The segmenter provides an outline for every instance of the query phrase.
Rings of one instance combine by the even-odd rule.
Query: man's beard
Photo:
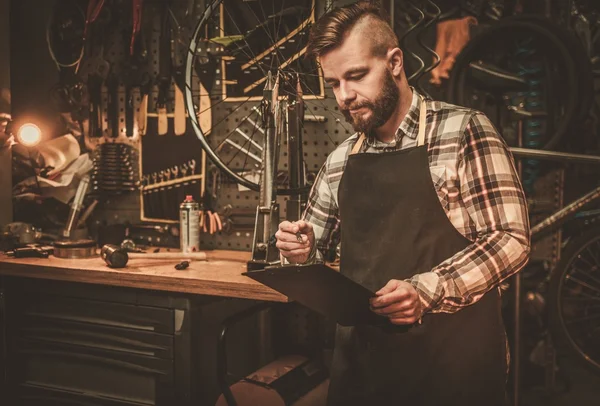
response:
[[[374,102],[366,101],[359,104],[349,106],[341,110],[347,122],[351,124],[356,132],[362,132],[367,135],[374,129],[383,126],[390,118],[396,109],[400,94],[397,86],[390,71],[386,70],[384,77],[384,81],[380,95],[376,98]],[[354,116],[350,113],[350,109],[358,109],[362,107],[371,110],[372,114],[367,118],[363,118],[362,113]]]

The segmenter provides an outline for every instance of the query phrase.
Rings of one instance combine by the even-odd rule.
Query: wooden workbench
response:
[[[177,260],[153,260],[131,259],[126,268],[118,269],[109,268],[100,257],[85,259],[63,259],[52,256],[48,258],[31,258],[15,259],[0,254],[0,275],[76,282],[174,292],[278,302],[288,302],[287,297],[243,275],[246,270],[246,262],[250,257],[250,252],[224,251],[207,251],[207,261],[193,261],[186,270],[179,271],[174,268]]]
[[[221,392],[217,375],[217,344],[224,324],[262,302],[270,302],[280,310],[289,305],[287,297],[243,275],[250,253],[231,251],[207,251],[207,261],[192,261],[188,269],[179,271],[174,268],[179,260],[130,259],[126,268],[110,269],[99,256],[87,259],[36,258],[18,259],[0,255],[0,376],[6,366],[6,380],[0,379],[0,404],[22,404],[33,397],[52,403],[105,404],[105,398],[109,396],[111,405],[212,406]],[[270,330],[270,319],[256,313],[248,313],[233,329],[227,340],[229,370],[241,377],[263,365],[271,348],[264,332]],[[130,404],[129,399],[141,400]]]

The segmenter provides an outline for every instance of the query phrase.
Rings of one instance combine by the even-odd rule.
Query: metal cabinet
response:
[[[8,402],[3,404],[30,406],[79,405],[93,406],[176,405],[212,405],[219,394],[216,378],[216,361],[214,356],[220,323],[225,317],[252,304],[248,301],[236,301],[220,298],[65,282],[5,277],[3,281],[6,337],[6,392]],[[237,341],[235,352],[243,354],[255,354],[256,342],[252,340],[252,333],[246,330],[239,337],[246,336],[241,344]],[[256,367],[256,360],[237,357],[237,370],[244,373]]]

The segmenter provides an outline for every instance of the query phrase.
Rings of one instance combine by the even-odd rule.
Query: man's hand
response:
[[[311,224],[302,220],[294,222],[284,221],[279,225],[279,229],[274,236],[278,239],[276,245],[282,255],[291,263],[303,263],[307,261],[314,243],[315,239],[313,228]]]
[[[381,289],[376,293],[377,297],[371,299],[371,308],[373,312],[386,317],[394,324],[402,325],[405,324],[412,324],[418,321],[422,315],[422,309],[420,300],[417,292],[413,286],[408,282],[392,279]]]

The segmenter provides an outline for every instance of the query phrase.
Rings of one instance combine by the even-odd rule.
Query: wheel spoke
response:
[[[575,282],[577,284],[587,288],[595,292],[596,292],[600,293],[600,288],[593,286],[588,283],[583,281],[578,278],[574,277],[571,275],[567,275],[566,278],[569,281]]]
[[[250,2],[240,2],[236,0],[213,0],[194,33],[193,41],[196,49],[190,49],[187,55],[186,100],[188,111],[194,112],[194,130],[214,162],[237,182],[253,190],[260,189],[255,177],[252,181],[243,174],[261,167],[265,137],[258,118],[248,106],[254,109],[262,96],[261,88],[268,73],[297,73],[302,90],[307,121],[301,123],[301,132],[312,137],[323,134],[333,148],[351,133],[342,113],[334,107],[335,100],[326,92],[320,68],[316,62],[305,58],[309,28],[315,20],[316,0],[257,0]],[[200,114],[211,114],[210,138],[199,129],[198,122]],[[285,186],[289,181],[282,170],[276,175],[279,193],[291,193]],[[280,87],[280,96],[295,95],[294,88]],[[200,99],[206,96],[200,85],[200,77],[210,97],[210,103],[205,104]],[[312,116],[325,116],[327,124],[320,121],[309,122]],[[205,64],[207,59],[209,65],[202,65],[201,70],[191,69],[191,75],[189,66],[196,67],[195,62]],[[311,129],[320,126],[330,128],[320,133]],[[215,77],[210,65],[215,65],[218,70]],[[313,161],[306,166],[312,168]]]

